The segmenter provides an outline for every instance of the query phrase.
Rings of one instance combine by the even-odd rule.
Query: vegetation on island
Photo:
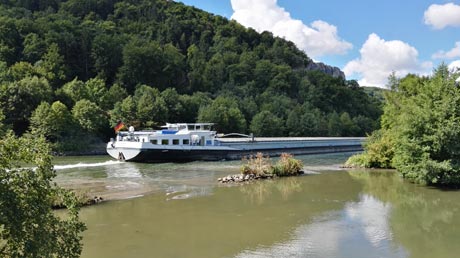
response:
[[[373,133],[366,145],[364,153],[352,157],[348,160],[346,165],[351,166],[390,168],[396,168],[402,176],[414,182],[431,185],[437,185],[460,186],[460,88],[456,80],[460,73],[450,71],[446,65],[440,65],[431,77],[425,77],[413,75],[408,75],[401,79],[390,76],[390,85],[391,91],[385,93],[384,113],[381,119],[381,129]]]
[[[45,136],[55,151],[80,150],[93,143],[99,143],[113,136],[112,127],[120,120],[137,128],[152,128],[167,122],[214,122],[219,132],[253,133],[257,136],[363,136],[378,127],[378,120],[381,113],[380,102],[371,97],[355,82],[333,77],[318,71],[310,71],[305,68],[313,61],[292,43],[267,32],[258,33],[235,22],[174,1],[158,0],[80,0],[26,1],[7,0],[0,3],[0,113],[4,114],[4,129],[11,129],[18,135],[28,134]]]
[[[81,234],[85,229],[85,225],[78,218],[79,207],[76,196],[70,191],[60,188],[52,181],[56,174],[51,163],[50,149],[44,138],[17,138],[10,133],[0,139],[0,257],[79,257],[82,251]],[[52,209],[55,199],[60,199],[67,209],[60,214],[55,214]]]
[[[241,167],[241,173],[244,175],[249,175],[264,176],[268,175],[273,176],[280,176],[278,177],[297,175],[302,173],[303,165],[301,161],[294,158],[293,155],[286,153],[282,153],[279,160],[273,166],[270,159],[267,155],[266,157],[261,153],[257,153],[256,155],[252,155],[242,161],[247,163]]]
[[[232,182],[240,183],[248,181],[256,180],[261,179],[268,179],[276,177],[280,177],[295,176],[303,174],[303,165],[302,161],[294,158],[293,155],[286,153],[282,153],[278,161],[273,165],[269,156],[265,156],[260,152],[255,155],[250,155],[241,159],[245,163],[240,167],[241,174],[231,175],[222,178],[218,178],[218,181],[222,183],[234,183]]]

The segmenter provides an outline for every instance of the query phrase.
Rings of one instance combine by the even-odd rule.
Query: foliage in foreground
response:
[[[351,157],[347,164],[368,167],[394,167],[406,178],[417,183],[433,185],[460,185],[460,88],[455,81],[458,77],[459,73],[449,72],[446,65],[441,65],[435,72],[433,77],[428,78],[409,75],[399,81],[391,77],[391,91],[386,94],[386,102],[382,119],[382,129],[374,134],[362,155]]]
[[[50,149],[43,138],[16,138],[10,133],[0,141],[0,257],[79,257],[82,251],[81,234],[85,229],[85,225],[79,221],[78,214],[79,210],[74,194],[57,186],[52,180],[55,176],[55,172],[51,163]],[[53,202],[57,197],[61,198],[67,208],[66,213],[58,217],[51,209]]]
[[[278,162],[274,165],[272,165],[269,157],[264,157],[262,153],[258,153],[254,156],[251,155],[248,159],[243,159],[247,162],[241,167],[241,173],[245,175],[249,174],[253,174],[257,176],[271,175],[282,176],[286,176],[297,175],[302,171],[303,165],[301,161],[296,159],[290,154],[286,153],[282,153]]]

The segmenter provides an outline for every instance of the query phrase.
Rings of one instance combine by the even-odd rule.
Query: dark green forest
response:
[[[138,129],[154,128],[167,122],[214,122],[218,132],[253,133],[257,136],[363,136],[378,127],[381,113],[381,102],[364,91],[356,82],[332,77],[319,71],[310,71],[305,68],[312,60],[292,43],[267,32],[260,33],[229,20],[180,3],[163,0],[19,0],[0,0],[0,131],[12,130],[18,135],[29,134],[44,135],[53,145],[56,150],[77,150],[91,143],[104,141],[114,136],[113,127],[119,120]]]

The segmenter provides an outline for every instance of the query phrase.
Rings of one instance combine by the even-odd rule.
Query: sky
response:
[[[369,86],[386,87],[388,75],[394,72],[399,78],[411,73],[422,75],[430,75],[439,64],[446,63],[452,70],[460,66],[460,0],[390,0],[380,1],[358,0],[345,1],[339,0],[176,0],[200,9],[235,20],[246,27],[251,27],[260,32],[267,31],[293,42],[311,58],[315,61],[338,67],[344,71],[348,80],[357,80],[361,86]]]

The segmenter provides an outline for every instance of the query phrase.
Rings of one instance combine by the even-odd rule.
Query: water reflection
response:
[[[398,243],[408,250],[410,257],[456,257],[460,251],[460,247],[456,242],[460,237],[460,204],[458,201],[460,198],[460,191],[446,191],[412,184],[405,182],[395,173],[384,171],[350,171],[349,174],[354,178],[363,184],[363,192],[379,200],[387,206],[391,206],[389,214],[385,219],[392,230],[392,234],[394,242]]]
[[[392,234],[388,223],[388,219],[391,209],[389,205],[382,202],[369,195],[361,195],[358,202],[347,202],[343,210],[338,212],[330,212],[314,219],[311,223],[306,224],[299,227],[294,231],[289,241],[278,243],[272,246],[266,247],[261,247],[254,250],[247,250],[236,256],[239,257],[249,258],[262,257],[370,257],[409,257],[403,247],[394,245],[392,241]]]
[[[392,240],[392,234],[389,225],[389,218],[391,209],[391,205],[384,203],[370,195],[362,194],[359,202],[353,203],[348,203],[344,211],[346,219],[352,220],[354,224],[359,224],[362,229],[365,238],[369,241],[372,246],[377,247],[388,245],[388,241]]]
[[[275,180],[269,180],[256,182],[252,182],[250,186],[240,186],[240,190],[251,203],[258,204],[262,204],[268,199],[272,198],[276,194],[280,194],[283,200],[287,200],[293,194],[301,191],[302,187],[299,178],[295,177],[289,178],[279,178]]]

